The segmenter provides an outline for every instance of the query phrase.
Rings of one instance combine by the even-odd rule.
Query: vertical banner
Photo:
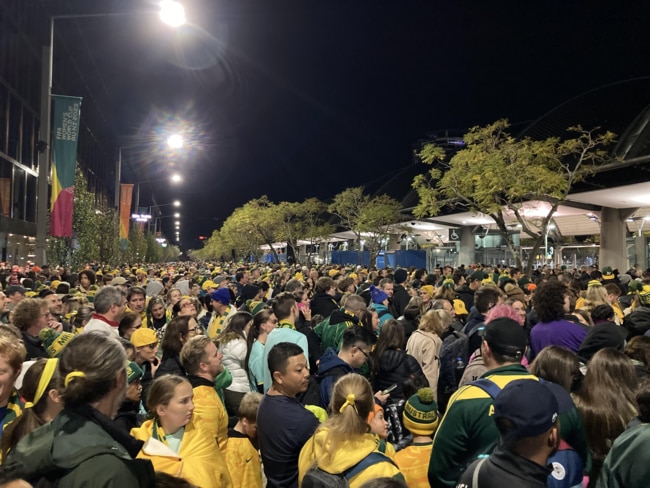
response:
[[[128,240],[131,206],[132,204],[133,184],[121,184],[119,218],[120,218],[119,225],[120,232],[119,235],[120,239]]]
[[[72,231],[75,171],[77,154],[77,147],[79,128],[81,98],[53,95],[54,111],[52,137],[53,145],[52,188],[50,212],[50,235],[54,237],[72,237]]]
[[[2,216],[9,217],[10,215],[11,187],[11,178],[0,178],[0,213]]]

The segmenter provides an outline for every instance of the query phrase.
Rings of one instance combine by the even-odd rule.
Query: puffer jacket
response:
[[[117,488],[154,488],[156,484],[153,465],[148,461],[134,459],[143,444],[134,439],[114,425],[110,419],[86,405],[74,409],[65,409],[51,422],[42,426],[25,436],[9,454],[3,465],[17,464],[21,466],[20,473],[23,478],[33,484],[51,482],[58,488],[81,488],[86,487]]]
[[[326,427],[317,431],[305,444],[300,453],[298,465],[299,471],[299,484],[301,484],[306,473],[316,462],[320,469],[333,474],[339,474],[356,465],[372,452],[379,452],[377,439],[370,433],[364,434],[342,442],[335,451],[331,452],[325,442],[328,432]],[[373,479],[386,477],[398,479],[404,481],[402,474],[387,456],[386,460],[371,465],[350,479],[349,484],[350,488],[358,488],[366,482]]]
[[[373,387],[375,392],[385,389],[395,384],[398,386],[390,393],[390,400],[394,402],[403,399],[403,393],[402,386],[405,381],[418,375],[424,375],[421,367],[415,358],[401,350],[385,350],[379,360],[379,366],[378,370],[374,372]]]
[[[160,426],[156,427],[154,420],[147,420],[141,427],[132,429],[131,434],[135,439],[145,442],[137,458],[151,460],[156,471],[163,472],[173,476],[184,478],[194,485],[201,487],[233,487],[224,456],[214,438],[204,430],[196,427],[194,422],[200,423],[200,419],[195,417],[185,427],[179,453],[172,450],[164,440],[164,432]]]
[[[246,340],[233,333],[228,333],[220,336],[219,340],[221,344],[219,348],[223,355],[222,363],[229,370],[232,376],[232,384],[226,389],[236,392],[245,393],[251,391],[249,378],[244,366],[247,352],[247,345]]]

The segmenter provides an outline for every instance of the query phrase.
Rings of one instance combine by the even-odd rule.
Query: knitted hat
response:
[[[219,302],[227,306],[230,302],[230,292],[225,288],[220,288],[212,293],[210,296],[213,301]]]
[[[131,336],[130,341],[136,348],[158,343],[158,337],[156,333],[153,329],[140,327],[140,328],[135,330]]]
[[[588,283],[588,287],[595,287],[602,286],[602,283],[598,280],[590,280]]]
[[[631,292],[641,292],[643,289],[643,283],[637,280],[633,280],[629,282],[628,286],[628,290]]]
[[[259,288],[255,285],[246,284],[242,289],[241,294],[241,299],[245,302],[248,300],[255,298],[259,292]]]
[[[50,357],[54,358],[58,357],[65,346],[70,340],[74,338],[74,334],[67,332],[58,333],[54,329],[48,328],[43,328],[39,334],[39,338],[43,343],[44,346]]]
[[[433,297],[435,293],[435,290],[433,286],[431,285],[424,285],[420,287],[421,292],[422,291],[424,291],[431,297]]]
[[[405,269],[399,268],[401,269],[396,270],[394,274],[394,281],[396,284],[400,284],[405,282],[407,278],[407,273]]]
[[[439,422],[438,406],[434,400],[433,392],[430,387],[418,389],[417,394],[411,396],[405,404],[403,414],[403,422],[405,427],[414,435],[422,435],[426,436],[431,435],[437,430]]]
[[[143,370],[139,367],[137,363],[130,361],[127,365],[127,381],[130,385],[134,380],[142,378],[143,374]]]
[[[246,304],[250,313],[254,316],[259,312],[265,307],[266,303],[261,301],[248,300],[247,299]]]
[[[381,411],[382,413],[383,411],[383,409],[379,404],[375,403],[374,406],[373,410],[369,413],[367,421],[369,425],[371,423],[377,413]]]
[[[375,304],[380,304],[384,302],[388,297],[386,293],[382,290],[378,288],[371,284],[370,289],[370,293],[372,301]]]
[[[612,268],[609,266],[607,266],[602,269],[603,279],[607,279],[610,280],[615,278]]]

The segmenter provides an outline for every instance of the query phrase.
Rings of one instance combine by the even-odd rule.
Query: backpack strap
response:
[[[476,386],[484,391],[494,400],[498,395],[501,390],[501,388],[492,381],[486,378],[482,378],[470,383],[470,385]]]
[[[346,480],[350,481],[349,480],[367,468],[375,464],[382,462],[388,462],[394,465],[396,464],[387,456],[377,451],[373,451],[358,463],[354,466],[350,468],[342,473]]]
[[[387,309],[385,309],[378,313],[378,318],[380,318],[390,313],[391,312]]]
[[[472,476],[472,488],[479,488],[479,473],[481,468],[483,464],[487,461],[488,457],[484,457],[479,461],[474,470],[474,472]]]

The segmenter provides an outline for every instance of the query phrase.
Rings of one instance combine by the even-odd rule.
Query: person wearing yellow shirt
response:
[[[131,430],[131,435],[137,439],[145,442],[137,458],[151,460],[155,470],[186,479],[194,485],[204,487],[232,487],[232,481],[223,455],[215,439],[203,426],[203,422],[196,415],[193,399],[193,389],[188,380],[177,375],[166,375],[157,379],[152,383],[148,398],[149,411],[153,418],[144,422],[142,426]]]
[[[181,363],[193,388],[195,412],[201,419],[201,428],[214,438],[217,438],[220,449],[224,453],[228,439],[228,417],[225,407],[214,386],[215,379],[223,370],[222,355],[209,337],[201,335],[193,337],[186,342],[181,349],[180,358]]]
[[[208,324],[207,334],[212,339],[216,338],[222,331],[225,320],[230,316],[237,312],[236,308],[230,304],[230,293],[227,288],[221,288],[211,294],[211,305],[213,309],[213,315]]]
[[[239,419],[234,428],[229,430],[229,438],[225,453],[226,461],[229,471],[237,474],[233,477],[233,488],[262,488],[263,484],[262,479],[260,456],[252,441],[257,437],[257,411],[263,395],[255,392],[249,392],[243,397],[239,406],[238,415]]]

